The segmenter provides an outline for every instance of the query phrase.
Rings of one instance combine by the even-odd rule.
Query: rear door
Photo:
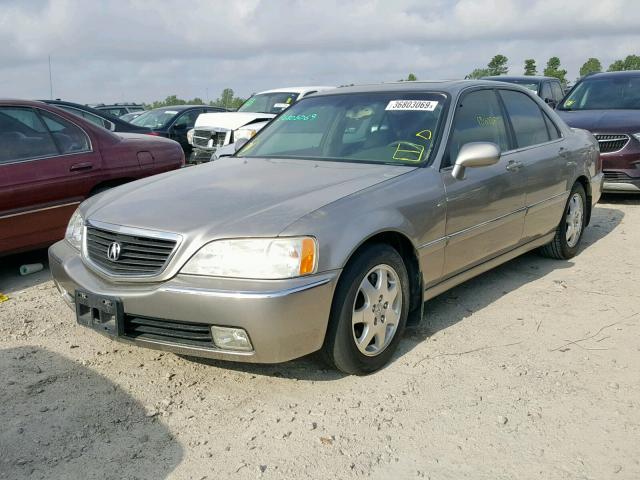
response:
[[[535,99],[522,92],[502,88],[499,93],[509,117],[515,138],[516,149],[513,153],[518,159],[526,176],[527,185],[525,202],[528,210],[526,215],[523,242],[553,231],[557,226],[566,200],[566,179],[571,176],[570,167],[565,159],[564,144],[558,128]]]
[[[458,101],[444,165],[440,172],[445,186],[447,201],[447,213],[446,234],[448,241],[445,251],[445,261],[444,276],[451,276],[511,249],[519,243],[522,235],[524,220],[526,184],[523,170],[514,164],[514,156],[508,153],[512,148],[512,141],[504,111],[494,89],[480,89],[466,94]],[[491,142],[497,144],[504,153],[497,164],[480,168],[467,168],[465,180],[455,180],[450,173],[460,147],[469,142]]]
[[[14,106],[0,106],[0,252],[29,249],[45,246],[63,237],[66,223],[77,206],[87,195],[94,184],[100,165],[100,157],[88,133],[77,125],[50,112],[35,108]]]

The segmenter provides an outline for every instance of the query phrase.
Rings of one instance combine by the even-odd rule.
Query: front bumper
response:
[[[49,249],[50,269],[55,282],[67,303],[72,307],[76,290],[88,291],[94,294],[120,298],[126,316],[138,316],[157,320],[189,322],[201,324],[243,328],[248,334],[254,349],[250,352],[223,350],[212,345],[206,348],[186,345],[178,342],[121,335],[112,337],[114,340],[187,355],[234,361],[261,363],[278,363],[306,355],[320,349],[326,332],[334,289],[340,272],[334,271],[296,279],[264,281],[210,278],[187,275],[178,275],[167,282],[143,284],[114,283],[99,276],[84,264],[79,253],[65,241],[60,241]]]

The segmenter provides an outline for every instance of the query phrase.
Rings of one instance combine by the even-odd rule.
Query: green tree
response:
[[[524,74],[524,75],[528,76],[532,76],[537,75],[537,68],[536,64],[535,59],[525,59]]]
[[[508,73],[508,68],[507,64],[509,59],[504,55],[498,54],[493,57],[487,66],[490,72],[490,76],[495,76],[504,75]]]
[[[560,69],[561,63],[559,57],[551,57],[548,61],[545,69],[544,70],[544,75],[547,76],[554,77],[559,79],[563,86],[566,86],[567,84],[566,76],[567,72],[565,69]]]
[[[244,104],[245,99],[238,97],[234,96],[234,91],[230,88],[225,88],[222,92],[220,96],[214,101],[209,103],[213,106],[217,106],[229,109],[237,109],[243,102]]]
[[[491,74],[490,70],[487,68],[477,68],[472,71],[472,72],[465,76],[465,79],[479,79],[488,76],[492,75]]]
[[[417,81],[417,77],[415,74],[411,73],[410,72],[407,78],[408,79],[399,79],[398,82],[411,81]]]
[[[588,74],[602,72],[602,67],[601,63],[598,58],[591,57],[584,63],[579,72],[581,77],[588,75]]]
[[[617,60],[610,65],[608,69],[609,72],[621,71],[634,70],[640,70],[640,56],[636,55],[629,55],[623,60]]]

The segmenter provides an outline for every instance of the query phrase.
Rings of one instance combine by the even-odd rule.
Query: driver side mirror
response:
[[[500,159],[501,155],[501,151],[498,145],[488,142],[471,142],[463,145],[458,154],[452,172],[452,176],[459,181],[465,179],[465,172],[466,168],[475,168],[489,166],[496,164]]]
[[[185,124],[175,124],[173,127],[174,130],[177,131],[183,131],[187,129],[187,125]]]
[[[557,104],[554,99],[549,98],[545,98],[544,100],[546,104],[550,106],[553,109],[555,109],[557,105]]]

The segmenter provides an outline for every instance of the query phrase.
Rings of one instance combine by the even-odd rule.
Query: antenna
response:
[[[50,99],[53,100],[53,93],[52,82],[51,63],[51,55],[49,55],[48,58],[49,75],[50,93]]]

